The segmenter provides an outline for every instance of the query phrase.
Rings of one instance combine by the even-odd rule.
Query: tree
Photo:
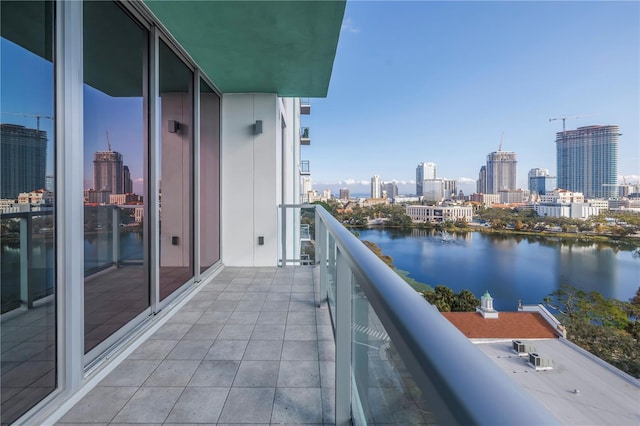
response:
[[[634,301],[640,302],[640,288],[633,299],[628,302],[607,299],[597,292],[588,293],[570,286],[564,285],[544,299],[545,303],[553,309],[559,312],[558,317],[567,330],[567,338],[578,345],[609,363],[640,379],[640,326],[638,322],[640,310],[640,306],[634,304]]]
[[[476,307],[480,306],[480,301],[471,291],[464,289],[457,294],[455,302],[452,311],[457,312],[475,312]]]
[[[423,296],[429,303],[433,305],[441,312],[449,312],[454,304],[456,296],[454,292],[449,288],[443,285],[439,285],[435,287],[434,292],[423,292]]]

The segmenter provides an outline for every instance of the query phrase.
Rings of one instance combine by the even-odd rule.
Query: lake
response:
[[[393,257],[395,266],[410,273],[411,278],[434,287],[441,284],[456,290],[468,289],[479,298],[487,289],[494,299],[494,307],[500,311],[516,311],[519,299],[524,304],[537,304],[564,283],[587,291],[599,291],[603,296],[626,301],[633,296],[640,285],[640,257],[634,257],[630,249],[621,249],[612,244],[563,241],[559,239],[510,235],[500,235],[469,232],[462,235],[442,235],[439,231],[414,229],[409,231],[381,229],[357,230],[360,240],[368,240],[378,245],[384,254]]]

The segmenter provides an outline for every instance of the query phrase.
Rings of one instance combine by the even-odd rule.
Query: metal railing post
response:
[[[335,419],[336,425],[351,425],[351,356],[352,302],[352,273],[343,254],[339,249],[337,254],[336,277],[336,325],[335,344],[336,348],[335,379]]]
[[[282,205],[282,252],[281,250],[282,256],[282,267],[286,267],[287,263],[287,252],[286,248],[287,244],[287,220],[286,222],[287,209],[285,205]]]
[[[33,230],[32,223],[32,213],[30,212],[20,218],[20,301],[29,309],[33,308],[32,281],[31,267]]]
[[[327,243],[328,243],[326,227],[317,214],[316,215],[316,238],[318,239],[316,243],[316,260],[320,265],[320,289],[319,306],[321,305],[322,301],[326,299],[327,295],[328,281],[327,258]]]
[[[116,267],[119,265],[120,257],[120,212],[118,207],[114,206],[112,213],[112,259],[113,263]]]

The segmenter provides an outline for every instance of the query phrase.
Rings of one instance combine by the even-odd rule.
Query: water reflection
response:
[[[380,246],[384,254],[392,256],[398,268],[410,272],[410,277],[432,286],[443,284],[457,291],[468,289],[478,296],[488,289],[495,299],[494,304],[498,310],[515,311],[519,298],[526,304],[540,303],[546,295],[556,290],[562,284],[568,284],[587,291],[598,291],[606,297],[626,300],[632,297],[640,284],[640,259],[634,259],[628,247],[576,240],[563,241],[558,238],[544,238],[536,236],[519,236],[488,234],[470,232],[463,236],[452,234],[452,241],[444,241],[439,231],[415,229],[408,233],[377,229],[373,230],[360,230],[360,239],[369,240]]]

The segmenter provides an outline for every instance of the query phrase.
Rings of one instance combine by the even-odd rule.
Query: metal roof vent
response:
[[[535,368],[536,371],[543,370],[549,370],[553,369],[553,361],[548,358],[544,358],[536,353],[529,353],[529,359],[528,364]]]
[[[536,352],[536,349],[534,345],[525,343],[519,340],[513,340],[512,343],[512,348],[514,352],[520,356],[526,356],[530,353],[532,353]]]

